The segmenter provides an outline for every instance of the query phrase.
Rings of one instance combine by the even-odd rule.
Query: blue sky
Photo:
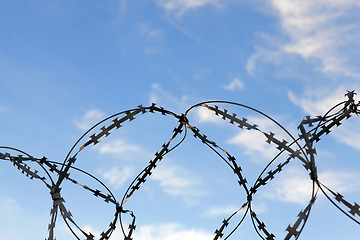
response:
[[[20,1],[0,1],[0,85],[2,96],[0,103],[2,146],[16,147],[38,158],[45,156],[52,160],[62,162],[77,139],[93,124],[110,115],[142,105],[149,106],[154,102],[178,114],[184,113],[189,107],[201,101],[214,100],[232,101],[252,106],[275,118],[297,137],[297,127],[305,115],[322,115],[334,105],[345,100],[346,90],[360,91],[360,42],[360,3],[355,0],[271,0],[267,1],[230,0],[70,1]],[[137,217],[136,240],[213,239],[213,232],[221,226],[221,222],[244,203],[244,190],[238,187],[235,176],[217,156],[189,134],[183,144],[166,157],[143,187],[129,202],[128,208],[134,210]],[[145,114],[117,131],[98,145],[83,152],[75,165],[99,177],[120,200],[129,183],[171,136],[173,128],[178,124],[174,118]],[[51,198],[47,188],[39,181],[28,179],[8,162],[2,162],[0,170],[0,233],[4,239],[43,239],[48,236],[47,227],[50,221]],[[316,145],[319,176],[327,185],[340,192],[352,203],[360,198],[359,181],[360,121],[354,115]],[[300,163],[294,163],[257,194],[253,204],[258,213],[279,239],[284,238],[286,227],[294,222],[300,210],[304,209],[311,196],[311,181]],[[239,159],[249,181],[254,181],[266,164],[278,151],[257,136],[227,124],[200,107],[189,114],[189,120],[211,139],[228,150]],[[359,239],[359,226],[341,213],[320,194],[300,239]],[[63,187],[63,197],[79,225],[88,231],[99,233],[105,229],[113,214],[111,206],[93,197],[83,190],[69,184]],[[221,105],[242,117],[286,139],[285,133],[258,114],[241,108]],[[248,218],[234,235],[233,239],[258,239]],[[71,239],[71,234],[59,218],[56,230],[56,239]],[[85,182],[92,182],[83,176],[72,173]],[[116,232],[113,239],[122,239],[120,232]]]

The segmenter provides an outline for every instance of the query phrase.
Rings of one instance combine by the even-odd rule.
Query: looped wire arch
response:
[[[231,214],[215,232],[214,240],[222,238],[226,240],[239,228],[245,218],[249,214],[255,231],[261,239],[268,240],[274,239],[275,235],[266,229],[265,223],[261,221],[252,207],[253,197],[258,189],[270,181],[293,159],[298,159],[309,173],[312,183],[311,198],[308,204],[299,214],[295,223],[286,229],[287,233],[284,239],[299,238],[310,215],[311,210],[320,190],[329,201],[344,214],[356,223],[360,224],[355,215],[360,216],[360,211],[357,202],[353,205],[346,201],[340,193],[336,193],[320,181],[317,174],[314,143],[318,142],[323,134],[328,134],[332,128],[340,125],[342,120],[349,118],[354,114],[358,115],[360,103],[356,104],[354,99],[355,91],[347,92],[348,100],[337,104],[322,116],[313,118],[307,117],[300,124],[298,128],[301,134],[297,139],[283,126],[272,117],[255,108],[239,103],[227,101],[206,101],[195,104],[186,110],[184,114],[178,114],[153,104],[148,107],[140,106],[114,114],[102,120],[94,125],[81,136],[70,149],[63,162],[49,160],[45,157],[41,158],[36,158],[22,150],[12,147],[0,146],[0,160],[12,162],[21,172],[31,179],[41,180],[50,191],[53,203],[48,240],[53,240],[56,221],[59,211],[65,223],[76,239],[80,239],[78,233],[90,240],[96,237],[91,233],[87,233],[80,227],[64,204],[65,200],[61,195],[61,186],[63,181],[68,181],[83,188],[106,202],[114,205],[115,209],[114,217],[107,229],[101,233],[100,239],[109,239],[114,231],[118,221],[125,240],[131,240],[136,227],[136,217],[133,211],[125,208],[126,203],[143,185],[156,167],[167,154],[180,146],[186,139],[189,131],[193,132],[194,136],[214,152],[234,173],[238,179],[239,185],[245,190],[246,200],[240,208]],[[114,131],[120,128],[124,122],[128,123],[141,113],[155,113],[174,118],[178,123],[171,136],[162,146],[149,163],[133,180],[126,190],[120,202],[116,198],[109,188],[98,178],[89,172],[74,166],[81,152],[90,145],[96,145]],[[239,127],[260,132],[267,138],[267,142],[274,145],[280,150],[274,158],[268,162],[256,179],[253,185],[247,185],[246,179],[243,175],[241,167],[237,162],[235,156],[200,132],[198,128],[189,121],[188,114],[197,108],[204,108],[225,120],[230,120],[230,124],[238,123]],[[247,109],[261,115],[272,122],[291,138],[291,142],[281,141],[275,137],[273,133],[261,130],[256,124],[251,124],[236,117],[236,114],[230,115],[226,109],[222,110],[214,104],[222,104],[235,106]],[[72,169],[93,179],[105,189],[105,193],[81,183],[69,176]],[[224,237],[224,231],[233,217],[243,210],[243,216],[233,229]],[[290,155],[285,161],[280,163],[276,169],[265,173],[284,152]],[[35,162],[47,176],[43,177],[24,162]],[[133,219],[126,231],[122,219],[122,214],[128,214]],[[350,210],[348,214],[339,204],[342,204]],[[336,108],[343,106],[339,111],[332,113]],[[100,126],[110,121],[113,123],[100,127]],[[5,151],[11,151],[19,154],[10,154]],[[338,204],[331,198],[330,193],[334,197]],[[89,135],[98,128],[97,133]],[[85,140],[86,136],[90,136],[90,140]],[[77,234],[71,225],[77,229]],[[299,144],[301,140],[305,145]]]

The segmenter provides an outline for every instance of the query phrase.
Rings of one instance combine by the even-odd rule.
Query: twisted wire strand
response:
[[[65,200],[61,195],[61,186],[64,181],[69,181],[108,203],[114,205],[115,209],[114,217],[107,228],[100,234],[99,239],[109,239],[115,230],[118,221],[125,240],[132,240],[136,225],[136,216],[132,210],[125,209],[126,202],[141,188],[157,166],[168,153],[176,149],[185,141],[190,130],[195,138],[205,145],[213,152],[231,169],[238,179],[238,183],[244,190],[246,198],[242,206],[223,221],[221,225],[214,233],[214,240],[222,239],[227,240],[240,226],[249,214],[255,231],[261,239],[272,240],[276,237],[267,227],[252,207],[253,197],[259,189],[274,179],[288,164],[296,159],[301,163],[308,172],[312,183],[311,198],[308,204],[299,214],[293,225],[288,225],[284,239],[299,238],[306,224],[319,192],[323,193],[330,202],[346,216],[355,222],[360,224],[356,216],[360,217],[360,207],[357,203],[351,204],[339,193],[331,189],[320,181],[317,174],[317,167],[315,159],[316,151],[314,144],[319,141],[321,136],[329,134],[332,128],[340,126],[342,120],[350,118],[353,114],[358,115],[360,102],[356,104],[354,99],[355,91],[347,92],[348,100],[337,104],[322,116],[312,118],[308,116],[301,122],[298,128],[300,134],[296,139],[288,130],[273,118],[259,110],[243,104],[226,101],[207,101],[196,104],[187,109],[184,114],[179,115],[154,104],[146,108],[140,105],[136,108],[131,109],[114,114],[102,120],[94,125],[81,136],[70,149],[63,162],[49,160],[45,157],[41,158],[35,158],[29,154],[19,149],[0,145],[0,160],[10,162],[31,180],[36,179],[44,183],[51,195],[53,203],[50,214],[51,218],[48,229],[49,233],[47,240],[55,240],[55,228],[59,212],[67,226],[76,239],[81,239],[79,234],[89,240],[95,239],[95,235],[86,232],[80,227],[64,204]],[[81,152],[89,146],[96,145],[124,124],[131,122],[141,114],[156,113],[168,117],[172,117],[178,121],[178,126],[174,128],[173,133],[168,141],[163,144],[159,151],[155,153],[153,158],[133,180],[126,190],[120,202],[117,201],[115,196],[103,182],[92,174],[74,166]],[[208,137],[189,121],[188,115],[197,108],[203,108],[214,113],[218,117],[224,120],[229,120],[232,125],[237,124],[242,130],[257,131],[265,137],[267,143],[276,147],[279,151],[273,159],[268,162],[252,185],[248,184],[243,172],[234,155]],[[220,109],[216,104],[222,104],[244,108],[259,114],[272,122],[291,138],[290,144],[285,140],[279,140],[274,133],[262,130],[256,123],[251,123],[245,118],[240,119],[235,113],[230,114],[227,109]],[[106,193],[87,185],[80,183],[70,175],[72,171],[77,171],[93,179],[103,187]],[[243,214],[238,223],[225,235],[224,231],[235,216],[243,210]],[[276,168],[266,172],[280,156],[285,153],[289,155],[285,161],[280,162]],[[129,215],[132,220],[126,231],[122,218],[123,213]],[[39,175],[39,171],[29,166],[26,162],[35,163],[41,168],[46,177]],[[105,125],[90,136],[89,135],[103,124]],[[19,154],[18,155],[7,153],[8,150]],[[340,107],[342,108],[334,113],[335,109]],[[111,124],[104,124],[112,120]],[[86,140],[87,135],[90,139]]]

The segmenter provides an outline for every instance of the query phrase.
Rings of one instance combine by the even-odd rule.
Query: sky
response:
[[[336,104],[347,100],[346,90],[360,92],[360,15],[360,2],[356,0],[165,0],[131,1],[126,0],[88,1],[0,0],[0,86],[1,146],[18,148],[37,158],[45,156],[52,161],[62,162],[76,141],[94,124],[110,115],[154,103],[180,115],[192,106],[203,101],[220,100],[240,103],[257,109],[271,116],[296,137],[299,133],[297,128],[304,117],[323,115]],[[217,155],[189,133],[183,143],[164,158],[145,184],[130,199],[126,208],[134,211],[137,223],[134,240],[214,239],[214,230],[221,228],[222,221],[246,203],[246,197],[233,172]],[[174,117],[148,113],[138,116],[95,146],[91,146],[79,155],[75,166],[100,178],[120,200],[131,182],[170,138],[179,123]],[[2,239],[47,239],[52,203],[50,192],[41,181],[28,178],[8,161],[2,161],[0,169],[0,234]],[[350,203],[359,202],[360,196],[359,186],[360,118],[354,115],[316,143],[316,160],[320,180],[332,189],[341,193]],[[287,227],[296,221],[298,213],[306,207],[311,198],[311,179],[298,160],[287,166],[276,178],[254,195],[253,207],[257,214],[278,239],[284,238]],[[236,157],[249,183],[253,183],[267,164],[278,152],[275,146],[251,131],[242,130],[218,117],[205,107],[192,109],[188,116],[190,123]],[[359,225],[347,217],[319,193],[300,239],[359,239]],[[98,239],[101,232],[106,229],[114,214],[113,207],[73,184],[63,183],[62,195],[77,224],[87,232],[91,231]],[[262,115],[248,109],[227,104],[218,104],[220,109],[225,109],[290,142],[291,138],[281,129]],[[244,222],[229,239],[260,239],[251,224],[251,218],[247,216]],[[56,239],[75,239],[62,219],[58,217],[55,233]],[[96,182],[80,173],[72,172],[72,176],[87,184],[96,186]],[[224,233],[229,233],[243,215],[240,210]],[[111,239],[123,239],[118,227]],[[44,174],[37,165],[29,163],[30,167]],[[360,101],[360,93],[354,99]]]

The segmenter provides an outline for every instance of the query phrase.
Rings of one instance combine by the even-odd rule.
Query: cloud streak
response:
[[[163,35],[163,30],[158,28],[152,28],[149,23],[145,23],[140,23],[139,25],[139,29],[140,35],[148,39],[152,39],[160,37]]]
[[[98,147],[97,148],[100,154],[113,154],[122,155],[132,153],[137,153],[141,151],[143,149],[139,146],[134,144],[129,143],[129,142],[122,139],[118,139],[110,142],[103,143]]]
[[[75,122],[74,120],[76,127],[77,127],[81,130],[85,131],[101,120],[105,117],[105,114],[101,111],[97,109],[90,109],[92,110],[88,110],[80,119],[75,119]]]
[[[241,206],[230,205],[226,205],[228,206],[214,207],[210,208],[206,213],[212,216],[228,216],[232,214],[238,210]]]
[[[287,169],[287,172],[281,175],[279,175],[277,180],[264,191],[263,196],[270,199],[277,200],[282,202],[286,202],[300,204],[304,204],[308,203],[311,197],[312,183],[308,175],[299,170],[295,168]],[[329,188],[342,193],[358,191],[357,187],[360,183],[358,179],[358,173],[349,172],[341,171],[326,171],[319,173],[319,178],[320,182],[324,183]]]
[[[162,188],[164,192],[174,197],[178,197],[182,199],[187,203],[193,205],[191,204],[197,203],[197,199],[207,193],[199,187],[202,185],[202,180],[199,176],[195,176],[190,173],[184,169],[178,166],[174,165],[166,165],[162,164],[154,172],[150,179],[159,183]]]
[[[135,232],[134,239],[143,240],[182,240],[186,239],[207,240],[213,238],[213,234],[204,231],[199,229],[188,229],[181,225],[174,223],[167,223],[165,224],[153,225],[149,225],[143,226],[139,228],[138,232]]]
[[[132,177],[134,172],[132,168],[130,167],[125,167],[120,170],[116,167],[112,167],[111,170],[103,172],[102,175],[103,178],[108,181],[110,185],[114,187],[114,189],[119,189],[123,184],[126,181]]]
[[[212,111],[211,111],[204,107],[199,107],[195,110],[196,112],[196,121],[198,121],[200,123],[211,123],[219,125],[223,125],[227,123],[220,117],[215,115],[216,114]]]
[[[179,112],[183,111],[188,107],[187,100],[188,98],[185,94],[180,97],[175,96],[175,95],[161,87],[159,84],[155,83],[151,85],[151,91],[149,95],[149,104],[156,103],[169,109],[173,109],[175,112],[175,110]]]
[[[218,8],[222,8],[223,6],[223,1],[217,0],[158,0],[157,2],[159,6],[169,13],[174,13],[176,17],[180,17],[185,13],[189,11],[208,6],[212,6]]]
[[[265,135],[259,131],[243,129],[238,133],[227,141],[230,144],[236,145],[240,147],[246,155],[248,155],[254,162],[262,164],[262,163],[267,162],[273,159],[280,150],[277,150],[275,145],[267,143],[267,139]],[[270,120],[263,118],[254,117],[250,117],[248,122],[252,124],[257,124],[261,130],[267,132],[274,131],[274,129],[278,128],[275,123]],[[282,139],[286,139],[284,135],[278,133],[275,137],[281,141]]]
[[[354,15],[354,9],[360,9],[360,3],[357,1],[343,1],[305,0],[272,0],[271,3],[277,14],[281,22],[281,26],[284,32],[290,37],[290,41],[283,46],[283,52],[288,53],[296,54],[306,59],[314,58],[320,60],[324,72],[340,73],[346,76],[358,77],[359,73],[352,70],[348,67],[349,59],[347,55],[350,55],[353,50],[347,47],[347,45],[358,46],[359,26],[360,19]]]
[[[288,91],[288,97],[291,102],[295,105],[299,106],[302,110],[312,116],[323,115],[334,106],[339,103],[348,100],[344,96],[345,90],[341,87],[336,88],[338,89],[328,90],[323,89],[318,91],[310,90],[304,92],[300,97],[295,94],[291,91]]]
[[[289,91],[288,96],[291,102],[301,108],[305,112],[313,117],[319,115],[323,115],[334,106],[339,103],[348,100],[344,95],[346,92],[344,87],[339,87],[334,90],[325,90],[325,89],[317,91],[310,90],[306,91],[300,96],[295,95],[293,92]],[[356,122],[350,121],[350,122],[340,126],[341,131],[334,131],[331,136],[337,138],[335,139],[355,149],[360,150],[360,137],[354,133],[360,130],[360,126]],[[352,117],[356,119],[356,116]]]
[[[232,91],[237,90],[242,90],[244,88],[244,84],[242,82],[239,78],[236,78],[228,84],[223,87],[225,88],[223,89]]]

